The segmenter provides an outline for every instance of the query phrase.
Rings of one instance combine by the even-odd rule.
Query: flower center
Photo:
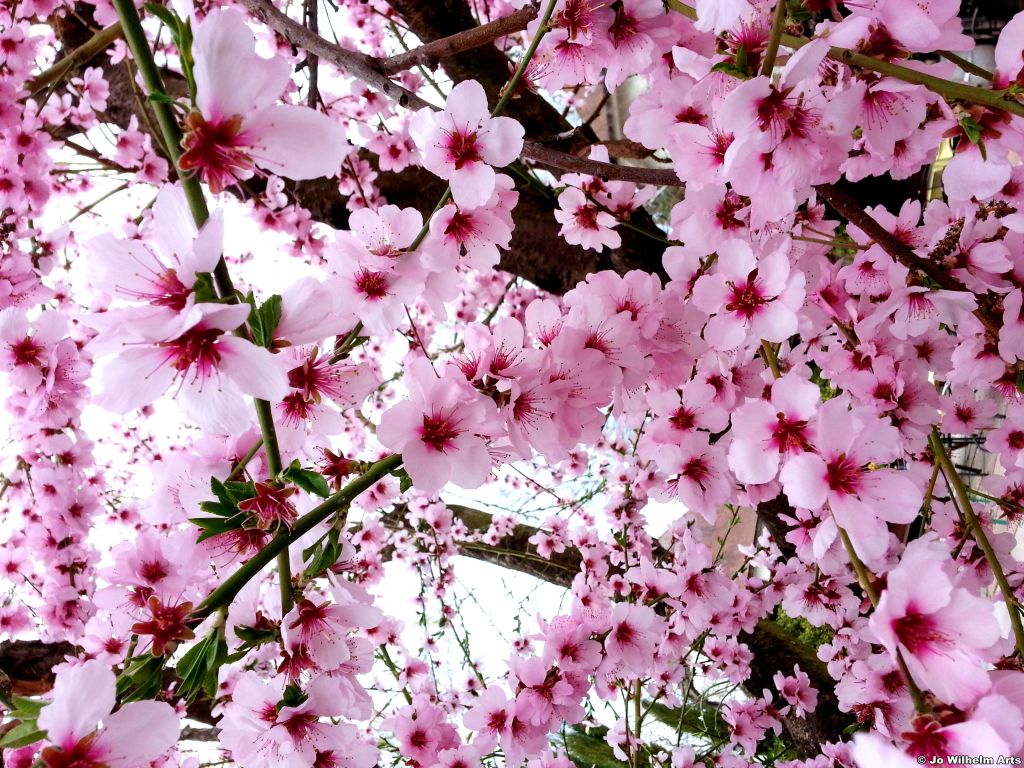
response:
[[[255,167],[248,151],[251,147],[249,136],[242,129],[242,117],[238,115],[209,123],[199,112],[192,112],[186,119],[186,133],[183,140],[184,151],[178,163],[183,171],[198,170],[213,192],[218,193],[235,180],[248,174]]]
[[[730,296],[726,306],[726,311],[738,313],[747,320],[753,317],[759,308],[768,303],[768,299],[763,296],[757,284],[756,280],[749,278],[740,284],[730,283]]]
[[[453,447],[452,443],[461,433],[448,418],[437,414],[428,415],[424,415],[420,432],[421,440],[438,452],[445,452],[446,448]]]
[[[38,365],[40,362],[39,357],[44,348],[30,337],[25,337],[24,339],[10,346],[15,366]]]
[[[482,161],[477,140],[477,135],[476,131],[465,133],[458,130],[449,135],[447,148],[450,160],[454,163],[456,171],[462,169],[466,164]]]
[[[385,273],[363,269],[356,277],[355,284],[357,289],[368,298],[373,299],[381,299],[388,295],[389,282]]]
[[[777,416],[777,421],[773,431],[773,436],[776,446],[780,452],[785,453],[806,451],[810,449],[806,434],[808,422],[804,420],[790,420],[781,411]]]
[[[826,482],[832,491],[846,495],[855,494],[858,488],[861,472],[861,468],[843,453],[837,458],[828,463],[826,471]]]
[[[946,636],[936,628],[933,618],[909,609],[907,614],[894,621],[893,628],[898,640],[909,652],[915,656],[933,646],[946,640]]]
[[[224,331],[214,328],[195,328],[188,331],[177,339],[159,344],[168,350],[168,360],[176,370],[183,373],[195,365],[197,376],[206,377],[216,369],[220,360],[220,354],[217,348],[217,341]]]

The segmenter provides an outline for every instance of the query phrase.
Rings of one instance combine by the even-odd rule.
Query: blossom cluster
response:
[[[262,25],[308,47],[271,3],[252,18],[217,2],[154,10],[168,34],[153,39],[182,85],[180,99],[145,85],[162,131],[110,110],[116,65],[153,56],[135,34],[66,80],[43,67],[56,45],[35,21],[71,15],[70,2],[26,0],[1,11],[0,354],[12,446],[2,462],[4,635],[74,643],[54,682],[5,704],[5,765],[194,766],[179,732],[183,717],[216,725],[216,749],[241,768],[369,768],[389,760],[418,768],[569,767],[569,737],[598,731],[611,758],[626,764],[875,768],[953,754],[1024,757],[1024,565],[1016,537],[1024,501],[1024,190],[1023,13],[1004,27],[986,86],[951,79],[970,46],[952,2],[833,2],[548,0],[512,35],[520,53],[507,84],[412,71],[386,76],[400,4],[343,2],[333,13],[358,32],[336,54],[397,100],[298,52]],[[483,664],[460,629],[458,562],[464,554],[528,573],[565,588],[562,607],[519,618],[511,645]],[[871,176],[906,179],[927,169],[947,139],[942,196],[887,207],[860,203],[850,185]],[[127,180],[131,213],[62,217],[59,206],[85,201],[96,184],[63,157],[70,150]],[[646,87],[624,110],[621,141],[597,142],[586,100],[632,80]],[[396,565],[413,572],[422,585],[412,620],[385,610]],[[95,1],[93,19],[135,30],[132,3]],[[264,230],[293,267],[262,269],[267,242],[244,243],[246,228]],[[537,522],[465,507],[466,495],[498,510],[533,502]],[[300,204],[311,186],[345,199],[329,215]],[[455,639],[464,681],[437,662],[442,635]],[[529,251],[555,263],[530,286],[519,275]],[[973,486],[964,469],[976,448],[992,459]],[[484,3],[493,19],[522,12],[518,2]],[[612,161],[624,148],[653,166],[628,169]],[[444,190],[423,202],[393,181]],[[541,136],[533,110],[545,109],[558,131]],[[742,542],[730,537],[743,520],[758,527]],[[659,712],[675,739],[651,724]],[[468,594],[490,602],[486,584]]]

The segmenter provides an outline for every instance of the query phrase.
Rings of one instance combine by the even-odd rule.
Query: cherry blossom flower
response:
[[[779,478],[788,497],[795,506],[816,510],[828,503],[837,523],[848,532],[858,554],[867,562],[872,562],[883,554],[889,543],[885,523],[909,523],[917,516],[924,493],[904,471],[873,468],[890,460],[897,452],[897,443],[893,427],[861,409],[851,410],[845,398],[835,398],[824,403],[818,413],[815,425],[815,450],[790,457],[782,467]]]
[[[803,378],[798,371],[791,371],[773,383],[770,401],[759,400],[749,401],[736,410],[731,416],[734,436],[728,452],[729,466],[741,483],[765,483],[775,478],[781,461],[812,449],[815,436],[813,421],[820,399],[820,392],[817,386]]]
[[[585,249],[601,251],[605,248],[618,248],[621,244],[621,238],[614,228],[617,223],[615,219],[610,213],[603,211],[593,202],[588,199],[582,191],[574,187],[569,187],[560,194],[558,199],[559,209],[554,213],[555,217],[562,225],[560,233],[569,244],[581,245]]]
[[[440,378],[426,360],[418,359],[411,364],[407,372],[410,399],[397,404],[384,413],[376,435],[388,449],[402,453],[404,465],[416,486],[428,494],[438,491],[449,481],[466,488],[480,487],[491,471],[491,460],[483,437],[494,434],[494,405],[468,386],[456,369],[448,368]]]
[[[782,242],[756,257],[750,245],[735,239],[719,246],[719,257],[715,273],[701,276],[693,287],[693,299],[699,308],[713,315],[705,330],[705,338],[718,349],[729,350],[750,338],[778,342],[783,341],[795,332],[797,323],[796,312],[803,300],[804,279],[801,273],[791,274],[786,251],[789,244]]]
[[[410,123],[410,133],[422,153],[424,167],[450,183],[454,202],[461,208],[472,208],[485,204],[496,187],[494,168],[508,165],[518,157],[522,149],[524,131],[522,126],[510,117],[490,117],[485,91],[476,80],[465,80],[454,87],[448,97],[444,111],[435,113],[430,110],[422,110],[414,115]]]
[[[240,395],[246,394],[275,402],[287,392],[287,378],[269,352],[228,333],[245,321],[250,309],[248,305],[224,305],[198,304],[181,313],[177,334],[167,338],[156,337],[130,345],[106,365],[101,374],[98,401],[104,408],[123,413],[150,403],[177,383],[182,405],[195,420],[212,429],[231,432],[248,425],[250,418]]]
[[[887,586],[869,622],[873,632],[891,654],[901,653],[914,680],[944,701],[964,708],[992,685],[984,665],[988,651],[999,639],[1001,632],[990,602],[957,585],[952,575],[952,564],[940,543],[932,536],[910,542],[898,566],[888,573]]]
[[[49,745],[43,750],[42,759],[47,768],[102,765],[112,768],[130,768],[149,763],[168,751],[178,740],[180,724],[172,707],[164,702],[148,701],[129,702],[112,714],[115,704],[115,676],[107,666],[98,660],[90,660],[76,667],[66,667],[58,672],[51,702],[41,709],[38,720],[39,728],[46,732]]]
[[[236,182],[251,178],[257,166],[278,176],[300,180],[332,175],[338,172],[348,148],[344,128],[328,117],[305,107],[275,103],[285,90],[291,73],[291,64],[283,56],[266,59],[256,54],[254,37],[238,10],[216,7],[194,26],[192,50],[196,85],[196,109],[187,118],[183,152],[179,164],[184,171],[197,171],[215,194]]]

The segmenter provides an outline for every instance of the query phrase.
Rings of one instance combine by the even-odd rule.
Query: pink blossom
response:
[[[518,157],[522,149],[524,129],[517,121],[506,117],[490,117],[486,95],[481,85],[474,80],[465,80],[454,87],[450,93],[443,111],[435,113],[430,110],[422,110],[414,115],[410,123],[410,133],[423,156],[424,167],[450,183],[455,203],[461,208],[472,208],[485,204],[496,187],[493,167],[505,167]]]
[[[384,413],[377,431],[378,438],[389,449],[402,453],[404,465],[416,486],[427,493],[438,492],[449,480],[460,487],[475,488],[483,484],[491,470],[491,460],[483,438],[494,433],[494,405],[468,386],[456,369],[448,368],[440,378],[426,360],[418,359],[409,366],[406,376],[411,398],[394,406]]]
[[[42,758],[45,765],[55,768],[74,765],[103,765],[112,768],[135,768],[156,759],[176,743],[180,728],[178,718],[171,706],[164,702],[142,701],[128,703],[112,714],[115,704],[115,676],[107,666],[98,660],[92,660],[75,667],[66,667],[58,672],[51,702],[42,708],[38,720],[39,729],[46,731],[49,746],[43,750]]]
[[[582,191],[573,187],[568,187],[558,197],[559,209],[555,211],[555,217],[562,225],[560,233],[565,239],[567,243],[579,245],[586,249],[599,251],[605,248],[618,248],[621,244],[621,238],[614,228],[617,223],[614,217],[609,213],[600,209],[596,204],[588,199]]]
[[[828,503],[838,525],[847,530],[858,554],[868,563],[883,555],[888,545],[888,534],[884,523],[909,523],[918,515],[923,492],[907,473],[892,469],[877,469],[868,465],[883,464],[896,455],[897,441],[894,428],[861,409],[850,410],[845,398],[836,398],[823,404],[818,414],[815,426],[816,439],[814,452],[805,452],[789,458],[782,468],[779,478],[790,501],[796,506],[816,510]]]
[[[619,663],[636,674],[641,674],[649,658],[654,654],[659,638],[663,622],[649,606],[617,603],[611,612],[609,619],[610,630],[605,640],[605,650],[608,660],[613,663]]]
[[[714,273],[700,277],[693,288],[693,299],[699,308],[713,315],[705,329],[705,338],[718,349],[729,350],[750,339],[782,342],[795,332],[797,324],[796,312],[804,298],[804,279],[802,273],[791,274],[787,253],[788,243],[784,240],[757,257],[748,244],[734,239],[718,247],[719,257]]]
[[[240,395],[245,394],[273,401],[283,397],[287,390],[287,378],[269,352],[228,333],[245,321],[250,309],[248,305],[225,305],[197,304],[182,313],[177,335],[167,338],[153,338],[130,345],[105,366],[100,375],[98,402],[105,408],[122,413],[150,403],[177,383],[182,405],[193,419],[209,428],[230,433],[250,421]]]
[[[942,701],[964,707],[988,690],[991,684],[984,663],[1001,633],[990,602],[957,585],[953,577],[953,564],[943,546],[932,536],[910,542],[898,566],[888,573],[887,586],[869,622],[873,632],[891,654],[901,653],[915,681],[923,687],[932,690]]]
[[[729,466],[741,483],[767,483],[776,476],[781,461],[812,449],[815,436],[813,421],[820,399],[820,392],[817,386],[803,378],[797,371],[791,371],[773,383],[770,403],[763,400],[748,401],[731,415],[734,438],[729,448]]]
[[[818,691],[811,686],[809,676],[796,665],[792,676],[786,676],[780,671],[775,674],[773,681],[780,694],[794,709],[798,716],[802,717],[815,711],[818,698]]]
[[[301,180],[337,174],[349,144],[343,128],[328,117],[305,107],[275,104],[286,88],[291,72],[291,63],[284,57],[263,58],[256,54],[254,37],[238,10],[216,7],[194,26],[193,52],[197,110],[188,117],[183,156],[180,161],[181,169],[198,171],[216,194],[234,182],[251,178],[256,166],[282,177]]]

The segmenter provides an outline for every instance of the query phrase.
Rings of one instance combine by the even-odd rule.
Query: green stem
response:
[[[532,59],[541,41],[550,29],[549,22],[554,10],[557,0],[550,0],[546,8],[536,33],[513,75],[505,87],[491,115],[498,116],[510,100],[523,76],[529,63]]]
[[[201,227],[209,220],[209,210],[198,177],[180,172],[179,164],[182,135],[178,122],[170,105],[159,99],[151,103],[175,170],[180,180],[196,226]],[[141,76],[148,95],[165,94],[164,84],[154,59],[137,10],[132,0],[113,0],[123,33]],[[255,405],[271,478],[276,478],[283,468],[270,402],[256,398]],[[214,268],[213,276],[219,296],[236,304],[237,295],[225,261],[222,255]],[[291,573],[286,549],[279,560],[282,600],[286,612],[291,608]],[[235,332],[244,338],[250,338],[245,326]]]
[[[258,440],[239,460],[233,467],[224,482],[234,480],[241,475],[247,465],[259,451],[263,444],[262,440]]]
[[[192,623],[197,624],[222,606],[229,605],[240,590],[270,562],[289,546],[350,502],[384,476],[400,466],[402,462],[401,456],[397,454],[386,457],[370,466],[364,473],[297,520],[290,530],[280,531],[267,545],[235,571],[196,608],[192,615]]]
[[[968,60],[952,52],[943,50],[937,52],[939,56],[955,64],[962,70],[969,73],[990,81],[994,81],[994,74]]]
[[[828,58],[853,66],[884,74],[906,82],[923,85],[934,92],[948,99],[957,99],[1024,116],[1024,104],[1014,99],[1004,90],[993,90],[945,80],[910,68],[873,58],[848,49],[832,46],[827,53]],[[691,19],[697,19],[696,9],[677,0],[664,0],[667,7]],[[783,33],[780,37],[781,44],[794,49],[800,48],[810,43],[812,39]]]
[[[879,596],[873,585],[873,577],[857,554],[850,538],[845,530],[837,524],[837,529],[857,577],[858,582],[873,606],[877,607],[879,600]],[[897,664],[906,683],[916,711],[921,712],[927,711],[922,692],[913,679],[901,651],[897,648],[896,653]]]
[[[771,77],[777,57],[785,25],[787,0],[777,0],[774,12],[772,24],[762,66],[762,75]]]
[[[970,498],[970,493],[957,472],[943,445],[938,431],[933,427],[929,440],[935,458],[941,467],[943,474],[958,500],[968,527],[990,566],[1007,608],[1011,625],[1013,629],[1017,654],[1024,660],[1024,628],[1022,624],[1019,604],[1007,579],[1001,564],[981,523],[974,511]]]
[[[775,379],[781,378],[781,371],[777,357],[770,344],[766,340],[761,340],[761,356]]]

